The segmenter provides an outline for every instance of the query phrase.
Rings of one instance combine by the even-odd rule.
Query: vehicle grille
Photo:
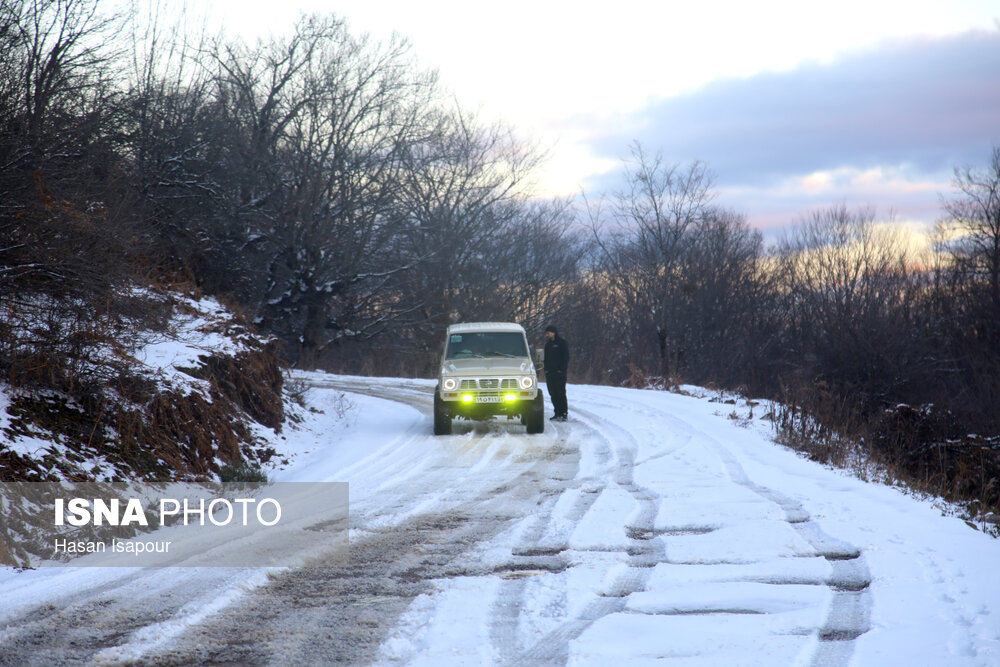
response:
[[[480,389],[485,390],[508,389],[519,389],[518,378],[479,378],[477,379],[463,379],[460,383],[460,390],[473,390]]]

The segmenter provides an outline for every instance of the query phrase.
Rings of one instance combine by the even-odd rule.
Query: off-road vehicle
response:
[[[452,433],[452,419],[459,417],[471,420],[486,420],[496,416],[518,419],[526,425],[528,434],[542,433],[544,429],[544,399],[538,387],[536,369],[531,359],[525,331],[519,324],[510,323],[477,322],[450,325],[447,330],[437,386],[434,397],[434,434],[445,435]]]

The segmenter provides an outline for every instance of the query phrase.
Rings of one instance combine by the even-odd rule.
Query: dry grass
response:
[[[112,318],[60,317],[60,304],[54,302],[32,312],[33,326],[12,327],[10,319],[2,320],[4,329],[18,335],[0,342],[0,368],[10,400],[1,437],[8,442],[36,441],[36,451],[0,446],[0,482],[45,482],[212,480],[224,476],[242,479],[261,478],[260,466],[277,453],[254,435],[253,422],[278,430],[284,421],[283,370],[274,344],[263,342],[245,329],[229,331],[240,343],[239,353],[206,355],[188,373],[204,382],[175,386],[138,371],[125,343],[128,329],[114,324]],[[37,507],[0,517],[0,563],[15,565],[27,563],[27,553],[38,553],[32,545],[46,528],[37,522],[52,518]],[[150,315],[158,322],[166,321],[161,311]]]
[[[893,483],[915,491],[938,497],[962,507],[969,524],[996,535],[998,531],[995,519],[1000,513],[1000,438],[962,434],[960,425],[951,414],[931,406],[917,407],[901,405],[865,415],[847,400],[837,397],[822,387],[797,392],[798,401],[778,405],[774,415],[775,439],[819,462],[850,470],[863,479],[871,479],[875,469],[879,480]]]
[[[0,446],[0,481],[82,480],[99,475],[107,479],[165,479],[211,477],[218,473],[219,462],[238,464],[248,461],[258,464],[269,459],[274,452],[254,437],[249,426],[252,421],[279,430],[284,420],[282,365],[276,353],[276,343],[261,342],[238,317],[217,324],[242,350],[232,355],[222,353],[204,356],[196,367],[186,370],[191,376],[204,380],[207,390],[197,391],[166,386],[138,370],[129,350],[138,332],[165,329],[172,300],[151,293],[147,296],[126,295],[95,313],[79,304],[39,297],[33,300],[8,299],[0,303],[0,327],[5,335],[0,345],[0,371],[11,393],[6,438],[32,437],[51,444],[31,456]]]

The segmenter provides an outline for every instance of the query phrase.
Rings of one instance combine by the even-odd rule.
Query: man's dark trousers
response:
[[[567,416],[568,412],[568,407],[566,393],[566,374],[562,371],[551,371],[546,373],[546,378],[547,386],[551,401],[553,405],[555,416]]]

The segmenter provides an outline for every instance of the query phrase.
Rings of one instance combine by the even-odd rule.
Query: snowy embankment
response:
[[[27,376],[17,387],[0,379],[0,463],[5,481],[63,481],[130,482],[136,479],[168,479],[214,476],[224,464],[264,461],[269,455],[264,439],[272,439],[282,420],[281,367],[267,340],[249,330],[241,318],[212,298],[138,290],[131,295],[148,321],[130,323],[119,332],[108,325],[58,364],[52,363],[51,378]],[[22,366],[43,365],[47,355],[69,355],[66,350],[25,345],[18,360]],[[15,323],[19,337],[30,341],[33,329],[44,325],[29,319]],[[58,330],[58,322],[43,324]]]
[[[352,553],[363,554],[344,575],[232,569],[94,570],[72,568],[0,574],[0,655],[13,655],[45,637],[49,657],[77,657],[107,664],[130,660],[283,662],[331,660],[391,664],[638,664],[662,660],[671,664],[1000,665],[1000,580],[992,571],[1000,555],[999,542],[942,513],[934,503],[815,464],[771,442],[759,412],[750,420],[748,406],[656,391],[570,385],[571,420],[529,437],[520,425],[456,426],[455,436],[430,436],[430,382],[344,377],[301,373],[313,411],[271,442],[285,463],[269,472],[273,481],[345,481],[350,483]],[[300,580],[310,595],[281,593]],[[61,640],[45,634],[62,623]]]

